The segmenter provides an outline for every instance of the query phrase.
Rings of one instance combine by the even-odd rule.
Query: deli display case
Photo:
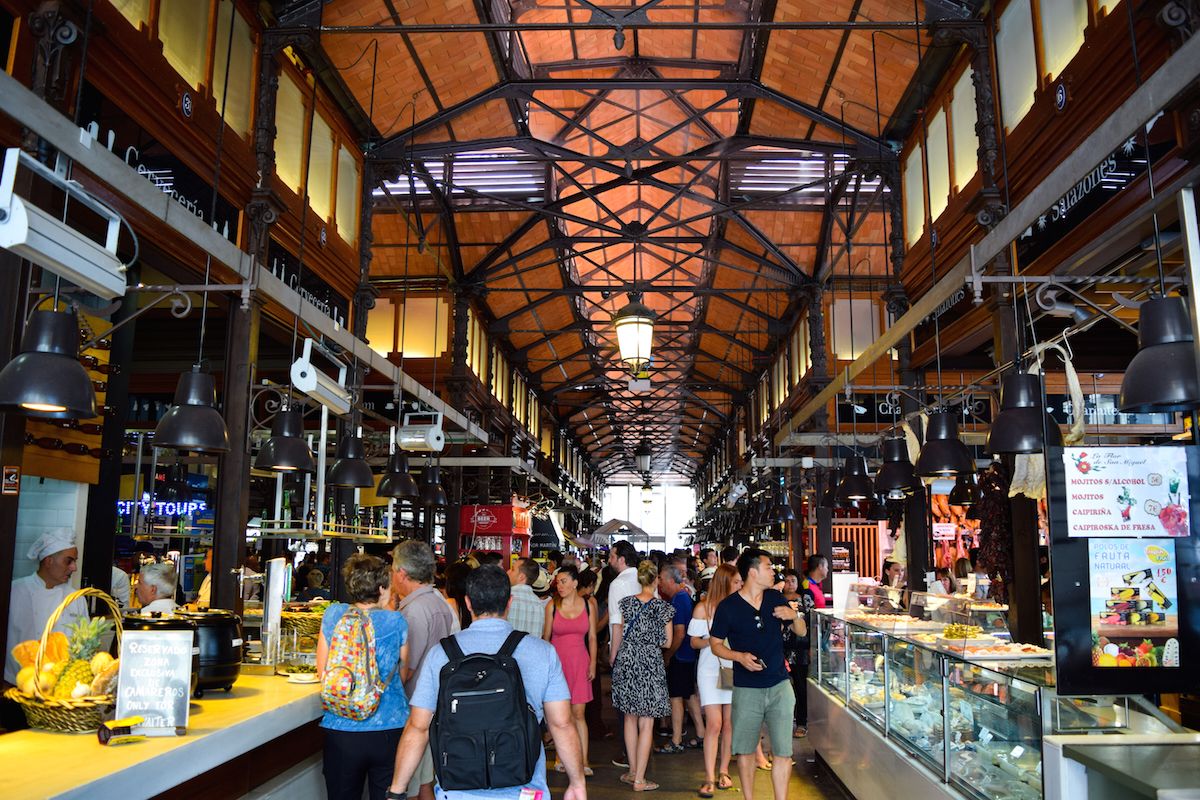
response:
[[[845,611],[817,610],[813,616],[809,736],[816,750],[857,797],[892,796],[900,790],[977,800],[1036,800],[1043,797],[1043,736],[1070,733],[1125,733],[1154,731],[1158,721],[1132,710],[1122,698],[1058,698],[1052,651],[1012,642],[1002,615],[989,608],[975,608],[972,600],[863,586],[852,589]],[[882,765],[881,775],[850,774],[854,763],[866,760]],[[876,791],[855,781],[880,782]],[[842,776],[838,762],[844,758],[848,771]]]

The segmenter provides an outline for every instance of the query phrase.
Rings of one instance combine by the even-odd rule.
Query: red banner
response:
[[[529,535],[531,528],[531,515],[528,509],[512,505],[464,505],[460,512],[460,531],[463,536],[469,536],[474,534]]]

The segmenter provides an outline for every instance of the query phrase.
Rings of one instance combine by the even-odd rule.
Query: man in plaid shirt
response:
[[[506,618],[515,630],[524,631],[535,638],[542,639],[545,617],[545,604],[535,594],[532,587],[538,580],[542,570],[537,562],[530,558],[517,558],[508,572],[512,601]]]

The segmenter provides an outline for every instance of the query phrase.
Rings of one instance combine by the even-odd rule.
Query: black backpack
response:
[[[449,660],[441,669],[437,707],[430,726],[430,744],[439,785],[444,790],[465,790],[513,787],[530,783],[541,754],[541,727],[534,710],[527,702],[520,669],[514,653],[525,632],[512,631],[497,654],[480,653],[464,654],[453,635],[442,639],[441,644]]]

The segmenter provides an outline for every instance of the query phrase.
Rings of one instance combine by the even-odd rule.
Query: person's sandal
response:
[[[633,790],[636,792],[645,792],[657,790],[660,786],[658,784],[651,781],[643,781],[633,783]]]
[[[726,791],[735,789],[732,779],[728,773],[720,773],[718,776],[717,787],[719,790]]]
[[[634,776],[632,772],[628,772],[623,774],[619,777],[619,780],[624,783],[630,784],[634,784]]]
[[[807,736],[807,726],[796,726],[795,730],[794,728],[793,738],[803,738]]]
[[[700,798],[712,798],[714,795],[714,782],[710,781],[705,781],[699,788],[697,793]]]
[[[756,766],[758,770],[768,771],[773,768],[773,763],[769,758],[765,764],[757,764]]]
[[[659,754],[676,754],[684,752],[685,748],[682,743],[675,743],[671,742],[659,748],[655,748],[655,752]]]
[[[693,737],[683,745],[688,749],[699,749],[703,747],[703,738],[699,737]]]

